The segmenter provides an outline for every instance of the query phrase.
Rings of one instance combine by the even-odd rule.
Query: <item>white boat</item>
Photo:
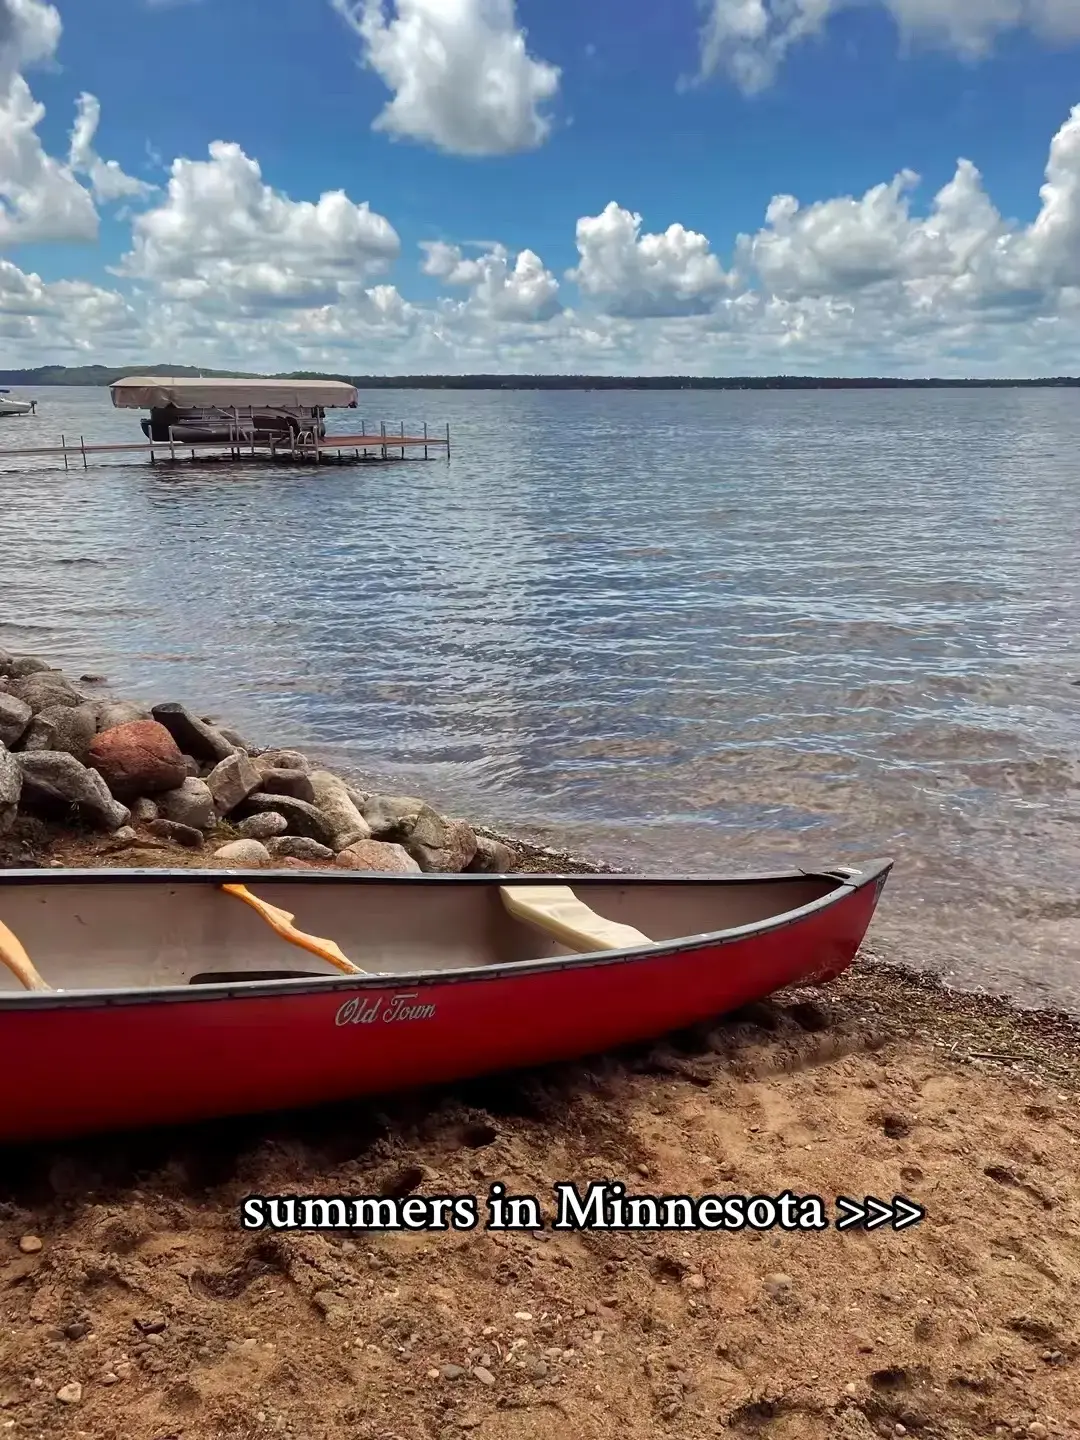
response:
[[[357,407],[357,388],[344,382],[315,380],[270,380],[152,377],[137,376],[119,380],[110,387],[114,407],[149,410],[149,416],[140,422],[144,434],[150,441],[233,445],[266,444],[281,440],[295,444],[325,437],[325,409]]]
[[[9,390],[0,388],[0,416],[9,416],[30,414],[36,410],[36,401],[24,400],[13,397]]]

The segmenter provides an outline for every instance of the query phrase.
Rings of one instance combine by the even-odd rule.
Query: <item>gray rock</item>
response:
[[[371,872],[396,873],[420,873],[420,866],[398,843],[369,840],[355,842],[335,856],[335,863],[339,868]]]
[[[59,673],[45,661],[33,656],[18,657],[13,655],[8,655],[6,661],[0,665],[0,672],[12,678],[24,678],[36,673]]]
[[[60,672],[50,672],[33,673],[25,678],[13,678],[8,685],[8,692],[27,703],[35,714],[47,708],[60,705],[75,706],[85,703],[86,698]]]
[[[288,829],[288,820],[276,811],[268,811],[263,813],[252,815],[238,824],[236,828],[241,837],[262,841],[285,834]]]
[[[135,702],[107,700],[94,702],[97,715],[97,729],[103,731],[124,724],[152,718],[149,708]]]
[[[254,839],[248,838],[230,842],[216,851],[214,859],[239,867],[257,867],[269,864],[271,857],[266,847]]]
[[[425,802],[417,797],[387,796],[374,794],[369,796],[361,809],[361,813],[368,824],[373,838],[381,840],[401,840],[409,835],[420,811],[425,808]]]
[[[262,785],[263,776],[259,769],[246,753],[238,750],[217,764],[207,777],[206,782],[218,815],[223,817],[228,815]]]
[[[476,852],[466,868],[469,873],[487,873],[504,874],[513,873],[515,862],[514,854],[505,843],[482,836],[476,836]]]
[[[315,806],[284,795],[264,794],[260,792],[250,796],[244,806],[255,813],[275,811],[286,817],[291,833],[313,839],[330,848],[333,837],[332,827],[322,813]]]
[[[126,807],[114,800],[101,776],[97,772],[82,765],[72,756],[63,752],[33,751],[20,753],[16,758],[23,776],[22,803],[26,806],[53,813],[68,814],[73,810],[88,821],[111,832],[129,823],[130,813]]]
[[[461,1378],[467,1373],[465,1367],[455,1364],[449,1363],[440,1366],[440,1374],[443,1379],[450,1380],[456,1380]]]
[[[133,801],[130,807],[131,821],[135,824],[146,824],[159,818],[160,812],[156,802],[146,797],[142,797]]]
[[[202,831],[210,830],[218,819],[213,795],[207,783],[197,778],[188,777],[180,786],[158,796],[156,806],[162,818]]]
[[[348,795],[344,782],[330,772],[317,770],[310,773],[310,780],[314,795],[314,802],[333,828],[332,850],[336,853],[357,841],[371,838],[370,827]]]
[[[18,816],[18,808],[23,786],[23,777],[21,769],[15,757],[11,755],[6,746],[0,741],[0,835],[7,833],[13,826]]]
[[[220,732],[229,743],[233,745],[238,749],[248,752],[254,747],[238,732],[230,727],[224,726],[219,727]]]
[[[139,838],[134,826],[128,825],[120,828],[113,833],[112,841],[119,849],[139,843]]]
[[[37,750],[63,751],[72,755],[81,763],[86,763],[90,747],[97,733],[97,711],[91,703],[75,706],[49,706],[35,716],[24,734],[21,748],[28,751]]]
[[[266,749],[258,756],[258,765],[265,770],[297,770],[308,771],[311,767],[310,762],[302,752],[289,749]]]
[[[411,834],[404,846],[426,873],[451,873],[465,871],[476,854],[477,838],[471,826],[464,821],[444,818],[426,806],[418,817]]]
[[[307,837],[301,836],[284,835],[266,840],[266,847],[272,857],[319,861],[332,861],[335,853],[331,848]]]
[[[315,792],[308,772],[297,768],[289,769],[264,769],[260,771],[260,783],[258,788],[261,793],[289,795],[308,804],[315,804]]]
[[[11,749],[18,744],[30,724],[33,713],[29,705],[14,695],[0,691],[0,743]]]
[[[166,819],[158,819],[147,824],[146,828],[149,833],[161,839],[174,841],[188,848],[201,849],[204,844],[204,837],[201,831],[191,826]]]
[[[185,754],[181,756],[188,778],[204,778],[203,773],[204,767],[208,775],[213,768],[212,765],[205,766],[200,765],[199,761],[189,754]]]
[[[181,750],[201,761],[216,763],[226,758],[233,753],[235,747],[218,730],[199,719],[179,703],[170,702],[152,707],[152,716],[170,732]]]
[[[345,783],[345,789],[349,798],[360,813],[363,814],[363,809],[370,797],[369,793],[360,791],[346,782]]]

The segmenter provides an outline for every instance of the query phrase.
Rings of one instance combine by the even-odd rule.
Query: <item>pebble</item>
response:
[[[81,1383],[74,1381],[66,1384],[59,1389],[56,1394],[57,1400],[65,1404],[77,1404],[81,1402],[83,1395],[83,1389]]]
[[[495,1378],[489,1370],[482,1366],[476,1366],[472,1372],[474,1377],[486,1386],[493,1386],[495,1383]]]
[[[464,1367],[456,1364],[444,1364],[437,1373],[441,1375],[444,1380],[455,1380],[460,1378],[465,1375],[466,1371]]]
[[[1027,1435],[1033,1440],[1046,1440],[1049,1434],[1047,1427],[1040,1422],[1036,1421],[1030,1424],[1027,1428]]]
[[[433,1368],[427,1371],[427,1379],[436,1380],[440,1378],[440,1370]]]
[[[524,1311],[514,1312],[514,1318],[519,1321],[529,1322],[533,1320],[533,1316],[530,1312]]]
[[[114,1372],[105,1372],[101,1378],[101,1383],[106,1386],[109,1386],[118,1383],[119,1378]]]
[[[685,1277],[683,1283],[685,1287],[692,1290],[701,1291],[706,1288],[706,1283],[705,1279],[702,1275],[695,1273],[691,1273]]]
[[[40,1252],[43,1248],[43,1242],[37,1235],[27,1234],[22,1237],[19,1241],[19,1248],[22,1253],[27,1254],[34,1254]]]
[[[858,1386],[853,1382],[848,1382],[845,1386],[845,1393],[850,1396],[855,1396],[858,1392]]]
[[[770,1297],[777,1300],[790,1293],[792,1286],[791,1277],[783,1273],[774,1273],[765,1277],[763,1284],[765,1290]]]

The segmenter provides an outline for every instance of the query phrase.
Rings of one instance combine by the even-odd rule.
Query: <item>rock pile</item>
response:
[[[86,695],[62,673],[34,656],[16,656],[0,649],[0,836],[10,832],[21,814],[74,822],[114,835],[119,843],[137,844],[144,835],[158,843],[211,851],[213,861],[232,867],[296,868],[329,864],[363,872],[511,872],[517,858],[505,843],[479,834],[465,821],[443,817],[419,798],[364,793],[296,751],[261,747],[171,701],[151,707]]]

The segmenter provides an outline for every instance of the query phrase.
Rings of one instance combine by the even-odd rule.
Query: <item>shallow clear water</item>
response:
[[[141,457],[63,470],[54,460],[0,461],[0,644],[108,675],[115,691],[192,703],[272,742],[306,744],[335,762],[471,816],[642,869],[700,872],[801,859],[814,864],[891,853],[898,861],[873,933],[909,961],[942,970],[952,980],[1080,1009],[1080,687],[1080,577],[1080,400],[1074,391],[719,393],[367,392],[360,411],[368,423],[452,425],[453,460],[363,468],[149,465]],[[107,390],[37,390],[38,416],[0,420],[0,446],[45,444],[60,436],[138,441],[138,414],[111,409]]]

